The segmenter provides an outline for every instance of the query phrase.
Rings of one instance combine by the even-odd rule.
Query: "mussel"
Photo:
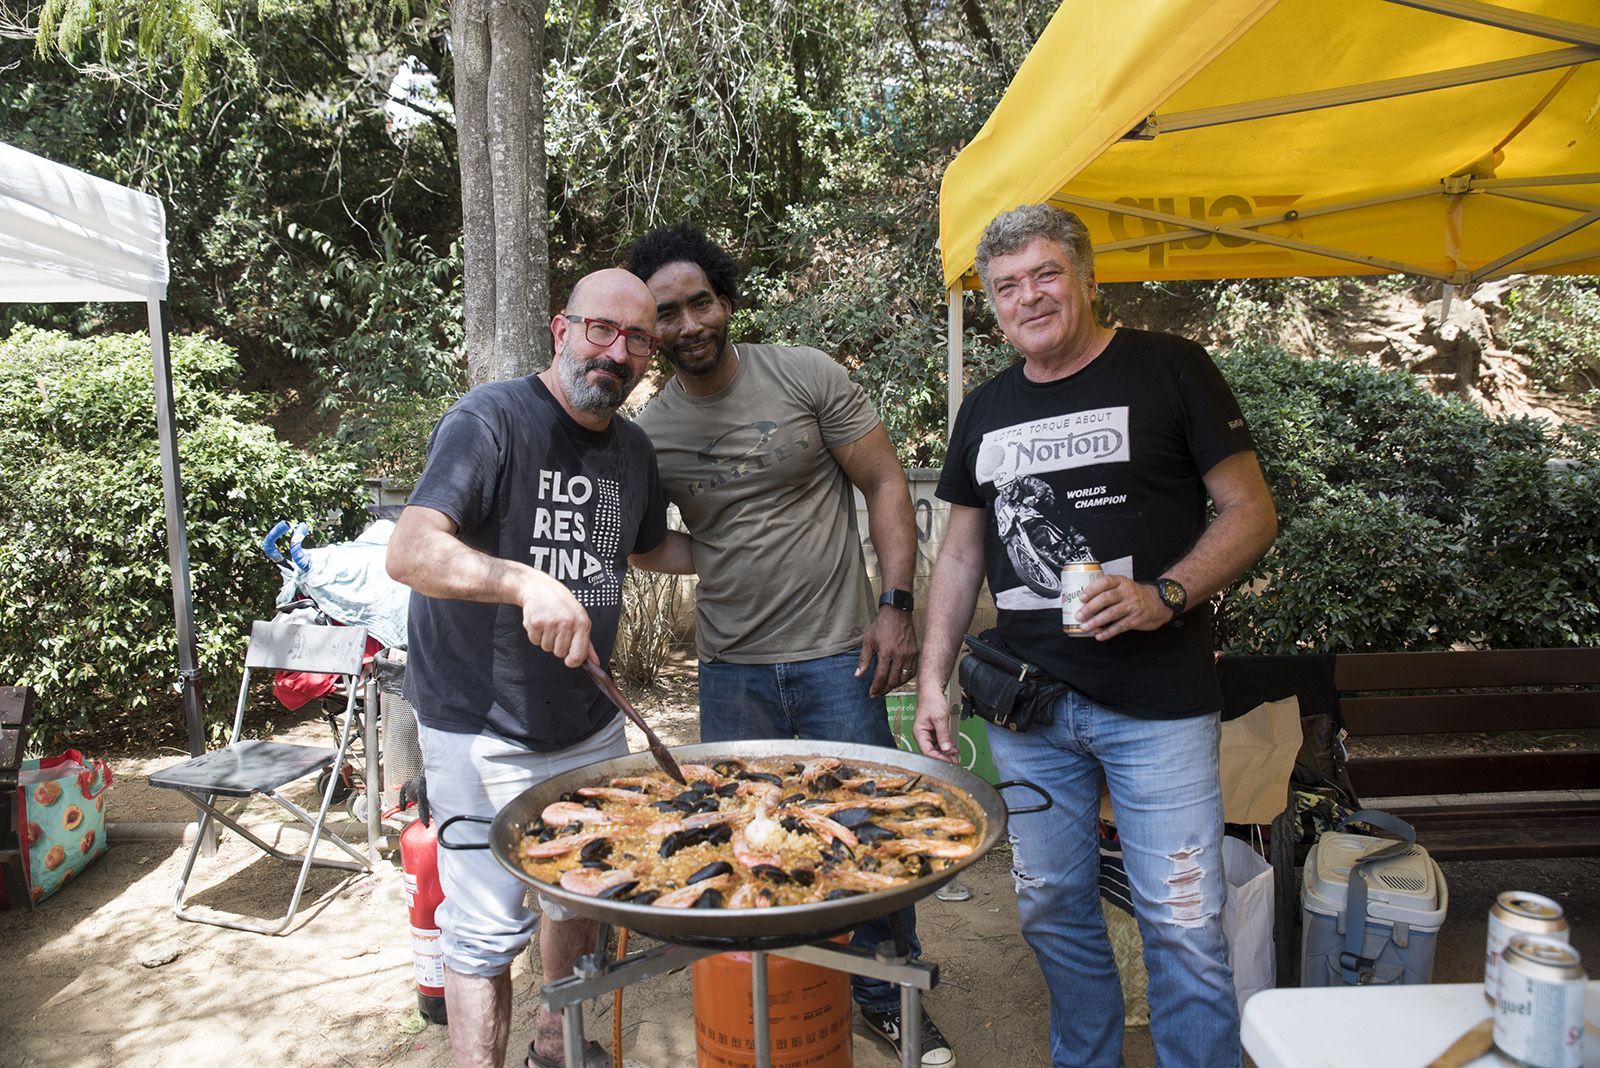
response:
[[[718,889],[710,888],[700,896],[691,907],[697,909],[721,909],[724,904],[724,896]]]
[[[874,814],[872,810],[864,807],[857,807],[840,810],[834,813],[830,817],[834,822],[849,829],[853,830],[858,826],[872,819]]]
[[[706,865],[689,876],[686,880],[685,885],[690,885],[720,875],[729,874],[734,870],[728,862],[719,860]]]
[[[620,883],[601,892],[597,897],[601,899],[626,899],[628,893],[639,885],[637,880]],[[640,896],[640,898],[647,896],[652,898],[657,895],[652,891]]]
[[[897,837],[896,833],[871,821],[862,823],[850,828],[861,843],[869,845]]]

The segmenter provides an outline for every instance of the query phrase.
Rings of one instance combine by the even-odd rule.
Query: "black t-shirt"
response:
[[[1213,712],[1221,706],[1212,661],[1210,606],[1197,605],[1182,617],[1182,625],[1120,635],[1106,642],[1062,634],[1059,569],[1068,562],[1091,559],[1142,582],[1157,579],[1195,544],[1206,524],[1206,491],[1201,477],[1221,460],[1254,447],[1237,404],[1216,366],[1199,344],[1171,335],[1120,328],[1098,358],[1066,379],[1040,384],[1026,380],[1021,363],[1007,369],[969,395],[959,411],[937,493],[946,502],[987,509],[984,546],[986,575],[998,609],[998,630],[1012,648],[1106,708],[1145,718],[1174,718]]]
[[[618,416],[605,431],[590,431],[572,420],[537,376],[486,384],[473,389],[443,416],[430,438],[428,464],[407,503],[437,509],[456,522],[462,542],[490,556],[526,563],[555,577],[570,589],[592,620],[591,639],[603,662],[609,661],[616,633],[628,555],[653,549],[665,538],[665,508],[652,447],[642,430]],[[615,709],[581,669],[572,669],[528,641],[517,606],[437,599],[411,594],[406,692],[423,723],[434,729],[475,734],[487,729],[541,752],[568,747],[593,733],[614,718]]]

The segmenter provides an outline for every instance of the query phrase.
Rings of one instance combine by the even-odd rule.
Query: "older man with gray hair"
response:
[[[1055,1067],[1120,1064],[1124,1003],[1098,899],[1097,815],[1102,781],[1108,785],[1145,948],[1152,1031],[1159,1064],[1217,1068],[1240,1063],[1238,1019],[1221,919],[1226,887],[1221,865],[1222,811],[1218,769],[1220,695],[1212,659],[1211,599],[1263,554],[1276,536],[1276,512],[1236,400],[1202,346],[1183,338],[1101,324],[1090,236],[1077,216],[1043,204],[1018,207],[993,219],[978,247],[977,268],[1005,336],[1024,358],[972,392],[958,414],[937,491],[950,505],[949,526],[933,572],[914,733],[924,754],[956,760],[944,688],[985,577],[995,598],[999,624],[987,636],[1071,687],[1053,706],[1053,721],[1021,733],[990,731],[990,747],[1002,776],[1039,782],[1056,802],[1048,813],[1012,817],[1013,867],[1023,931],[1043,971],[1051,997],[1050,1044]],[[1104,569],[1072,615],[1081,632],[1064,634],[1060,574],[1065,565],[1093,560]]]

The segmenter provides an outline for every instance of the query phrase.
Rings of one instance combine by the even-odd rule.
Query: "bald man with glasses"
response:
[[[627,565],[691,568],[684,536],[668,531],[653,449],[644,432],[615,414],[657,349],[655,301],[643,283],[624,270],[604,270],[582,278],[551,325],[556,360],[540,374],[477,386],[443,416],[430,437],[428,464],[397,524],[388,551],[389,574],[412,588],[406,693],[417,712],[430,801],[436,821],[463,814],[490,817],[528,788],[571,769],[628,752],[621,717],[581,670],[591,646],[606,663],[614,644]],[[439,851],[445,902],[438,911],[451,1046],[461,1068],[501,1068],[510,1031],[510,964],[530,941],[537,920],[543,975],[563,978],[595,943],[596,925],[541,899],[541,915],[527,907],[524,883],[501,868],[488,851]],[[535,1068],[563,1065],[560,1017],[541,1008],[526,1063]],[[583,1064],[610,1065],[610,1056],[590,1042]]]

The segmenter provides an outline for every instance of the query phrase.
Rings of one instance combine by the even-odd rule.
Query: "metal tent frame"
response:
[[[164,208],[159,199],[0,143],[0,300],[8,303],[141,302],[147,306],[168,553],[178,646],[178,678],[191,756],[204,752],[202,705],[182,482],[178,455],[169,344],[170,322],[166,297],[169,274]]]
[[[1521,273],[1588,273],[1600,266],[1600,240],[1585,241],[1600,217],[1600,167],[1497,176],[1498,152],[1539,118],[1577,75],[1588,84],[1600,59],[1600,19],[1573,5],[1558,9],[1586,20],[1581,22],[1475,0],[1374,0],[1348,18],[1390,19],[1398,7],[1441,18],[1430,21],[1435,30],[1467,23],[1499,32],[1501,51],[1542,50],[1392,77],[1371,76],[1303,92],[1266,93],[1255,99],[1184,107],[1182,91],[1198,83],[1222,99],[1218,86],[1252,85],[1251,72],[1231,49],[1259,27],[1272,34],[1305,11],[1299,0],[1165,0],[1140,14],[1168,20],[1139,45],[1128,45],[1115,0],[1065,0],[985,127],[948,169],[941,194],[941,253],[948,297],[948,413],[952,424],[963,395],[962,293],[977,286],[972,264],[978,235],[994,214],[1030,200],[1044,200],[1084,215],[1099,257],[1137,250],[1183,250],[1186,243],[1215,241],[1250,254],[1277,248],[1300,256],[1298,270],[1279,264],[1263,269],[1260,255],[1213,256],[1184,270],[1142,273],[1136,261],[1118,257],[1105,282],[1160,277],[1238,278],[1270,275],[1406,273],[1440,282],[1447,306],[1454,289]],[[1139,144],[1181,143],[1174,136],[1270,119],[1452,91],[1542,72],[1564,72],[1482,158],[1436,180],[1311,201],[1307,206],[1222,219],[1186,215],[1106,190],[1106,172],[1093,188],[1096,163],[1116,151],[1126,174]],[[1380,249],[1314,241],[1296,232],[1307,223],[1413,203],[1441,203],[1440,218],[1458,222],[1468,200],[1549,213],[1549,221],[1535,219],[1479,262],[1467,263],[1447,222],[1442,240],[1454,266],[1435,265]],[[1069,48],[1112,49],[1128,48],[1089,74],[1061,57]],[[1039,113],[1046,98],[1062,113],[1055,143],[1032,150],[1051,123]],[[1145,233],[1122,236],[1095,227],[1098,219],[1140,220]],[[1281,61],[1317,68],[1316,41]],[[1443,104],[1425,117],[1436,128],[1451,121]],[[1591,146],[1575,149],[1573,162],[1599,161]],[[1392,44],[1397,56],[1420,44],[1410,39]],[[1117,125],[1086,131],[1084,117]],[[1086,45],[1067,41],[1099,32],[1105,37]],[[1261,197],[1258,209],[1294,197]],[[1461,138],[1467,146],[1484,136],[1475,129]]]

